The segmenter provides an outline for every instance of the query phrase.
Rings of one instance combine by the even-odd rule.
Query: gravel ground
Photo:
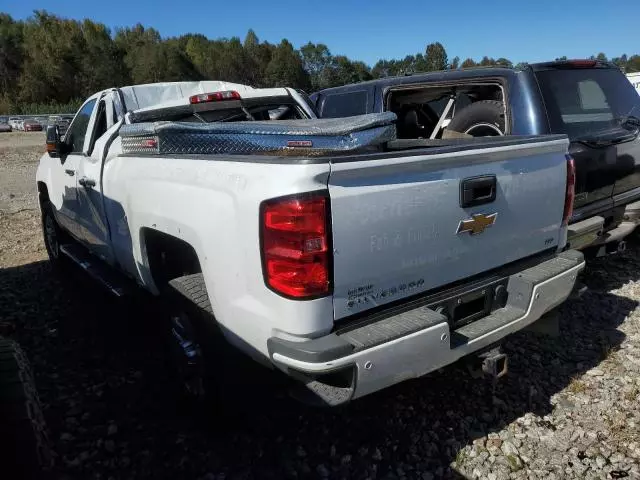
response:
[[[244,417],[212,424],[182,407],[166,374],[162,343],[156,334],[157,310],[148,300],[118,304],[75,271],[62,278],[51,273],[40,237],[38,212],[34,209],[33,177],[41,143],[12,133],[10,140],[0,136],[0,320],[16,324],[16,338],[30,355],[57,455],[54,479],[187,478],[199,479],[292,478],[480,478],[485,479],[534,478],[545,479],[640,478],[640,242],[634,240],[626,253],[591,262],[584,277],[589,289],[582,299],[568,302],[561,310],[561,335],[558,339],[525,332],[512,337],[505,346],[510,358],[510,373],[496,384],[472,377],[462,365],[455,365],[429,377],[408,382],[335,410],[309,409],[272,393],[246,397]]]
[[[45,148],[45,135],[41,132],[13,132],[9,133],[0,133],[0,212],[14,212],[26,208],[32,208],[37,207],[36,198],[33,194],[34,188],[34,167]]]

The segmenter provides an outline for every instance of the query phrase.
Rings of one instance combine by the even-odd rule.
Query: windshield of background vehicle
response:
[[[535,73],[544,99],[550,125],[551,133],[566,134],[572,139],[621,125],[628,115],[640,116],[640,97],[620,70],[612,68],[565,69],[565,68],[539,71]]]

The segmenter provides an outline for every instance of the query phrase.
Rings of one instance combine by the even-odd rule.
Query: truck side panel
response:
[[[266,338],[280,335],[279,329],[290,335],[315,336],[328,332],[332,328],[333,308],[331,297],[302,302],[288,300],[267,289],[263,281],[259,239],[259,206],[263,200],[296,193],[326,189],[330,164],[283,164],[255,163],[255,157],[239,161],[227,161],[221,156],[181,158],[111,156],[106,162],[104,174],[104,190],[108,221],[111,228],[115,254],[120,264],[146,288],[156,292],[145,251],[142,229],[153,229],[183,240],[193,247],[198,256],[216,318],[232,343],[259,359],[267,356]],[[115,140],[112,150],[119,151],[119,141]],[[262,349],[256,353],[249,345]]]

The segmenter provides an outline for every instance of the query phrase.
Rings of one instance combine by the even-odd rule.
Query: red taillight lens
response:
[[[322,296],[330,293],[329,257],[330,251],[328,200],[326,196],[300,196],[302,197],[280,199],[264,202],[261,207],[263,268],[266,283],[271,289],[285,296],[301,299]]]
[[[219,101],[234,100],[241,100],[240,94],[236,91],[221,91],[219,92],[208,93],[202,94],[194,95],[189,98],[190,103],[193,104],[206,103]]]
[[[596,60],[579,59],[576,59],[572,60],[568,60],[567,63],[573,67],[580,68],[591,68],[596,66],[597,62]]]
[[[567,171],[566,192],[563,219],[563,225],[567,225],[572,214],[575,197],[576,171],[574,159],[569,155],[567,155]]]

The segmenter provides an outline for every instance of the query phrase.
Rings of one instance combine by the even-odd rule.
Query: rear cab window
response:
[[[180,108],[176,113],[172,113],[171,109],[167,109],[166,113],[160,117],[164,120],[201,123],[222,122],[229,122],[253,120],[265,121],[266,120],[283,120],[304,119],[308,117],[301,108],[294,101],[271,103],[265,100],[249,102],[245,107],[220,108],[214,103],[209,104],[207,109],[200,109],[197,113],[189,112],[182,112]]]
[[[566,134],[572,139],[620,125],[620,120],[629,115],[640,116],[640,98],[622,72],[615,68],[550,68],[534,72],[546,106],[551,133]]]

